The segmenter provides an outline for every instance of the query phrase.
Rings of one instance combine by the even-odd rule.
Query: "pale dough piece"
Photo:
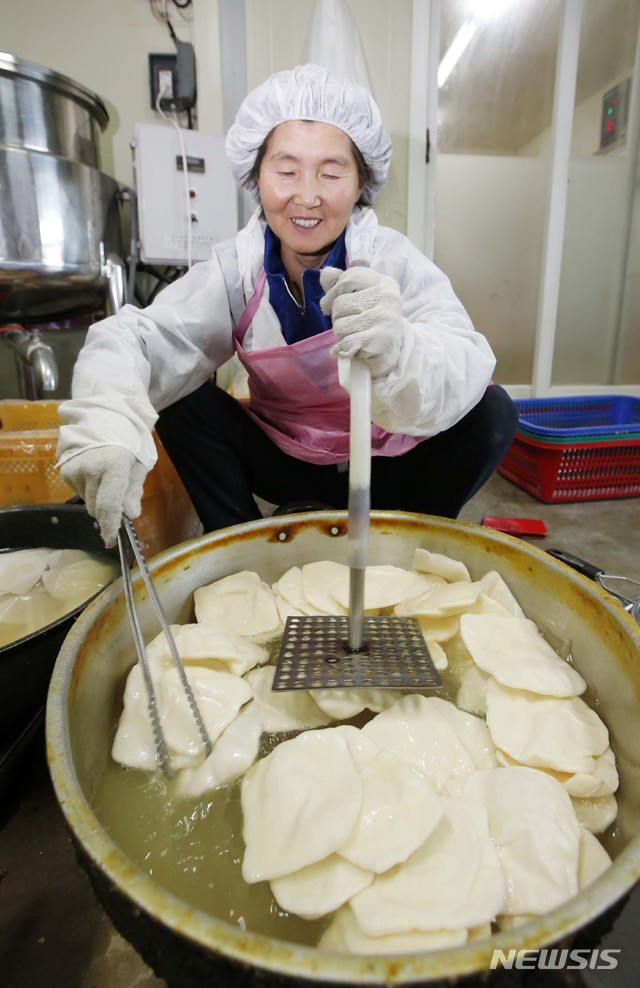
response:
[[[546,768],[541,769],[561,783],[570,796],[584,799],[595,798],[612,794],[618,789],[619,780],[614,753],[609,746],[602,755],[595,757],[595,767],[592,773],[578,773],[572,774],[559,772]],[[504,752],[497,750],[496,755],[499,762],[504,765],[521,765]]]
[[[597,838],[589,831],[582,827],[581,834],[578,873],[578,884],[580,892],[589,885],[608,869],[612,862],[608,853]]]
[[[332,727],[331,731],[344,740],[355,765],[360,774],[382,749],[360,729],[352,725],[344,724]]]
[[[441,802],[427,781],[400,762],[389,751],[381,750],[360,771],[363,788],[362,805],[359,818],[347,841],[339,848],[339,854],[361,868],[379,874],[408,858],[424,841],[436,826],[442,816]]]
[[[518,617],[525,617],[524,613],[518,601],[500,574],[494,570],[484,574],[479,582],[483,593],[494,602],[499,605],[512,615]]]
[[[118,724],[112,748],[112,757],[118,762],[128,767],[154,771],[157,767],[155,743],[151,726],[146,689],[141,666],[137,663],[130,671],[125,685],[123,710]],[[173,753],[167,744],[167,753],[172,770],[200,765],[205,757],[201,745],[194,745],[193,752]],[[162,693],[162,679],[168,667],[160,656],[154,655],[149,663],[150,672],[156,695],[161,723],[163,714]]]
[[[449,642],[457,633],[459,629],[459,615],[451,615],[443,617],[432,617],[427,615],[417,617],[423,636],[428,644],[433,641],[437,643]]]
[[[430,551],[423,548],[415,548],[412,566],[415,571],[441,576],[448,582],[463,580],[471,581],[471,576],[466,566],[460,561],[453,559],[446,555]]]
[[[454,779],[462,781],[477,768],[493,767],[496,763],[493,744],[485,722],[471,714],[458,710],[454,704],[439,698],[410,695],[400,700],[387,710],[379,714],[363,727],[363,733],[383,748],[390,751],[413,770],[428,780],[436,792],[441,792],[446,782]]]
[[[336,913],[331,924],[323,934],[318,945],[321,950],[339,953],[368,955],[413,953],[458,947],[467,942],[467,930],[412,931],[405,933],[376,937],[370,937],[363,933],[350,906],[346,905]]]
[[[333,854],[320,861],[309,865],[291,874],[272,879],[270,884],[273,895],[280,906],[285,910],[308,920],[314,920],[336,910],[353,896],[367,887],[373,879],[373,872],[364,870],[337,854]]]
[[[509,914],[533,913],[540,914],[548,912],[578,892],[577,877],[581,829],[568,795],[559,783],[545,773],[525,766],[479,771],[468,780],[463,792],[463,799],[484,804],[489,816],[489,831],[500,856],[507,884],[506,901],[502,912]]]
[[[534,914],[520,914],[516,915],[499,915],[496,919],[496,924],[501,931],[510,931],[517,928],[530,921],[537,918]]]
[[[213,746],[212,752],[201,765],[195,768],[185,768],[177,774],[175,789],[177,795],[185,797],[197,797],[205,792],[231,783],[241,777],[258,757],[262,728],[256,705],[250,700],[242,709],[238,715],[225,729]]]
[[[123,706],[112,747],[112,756],[115,761],[127,767],[144,769],[152,771],[156,764],[156,753],[152,729],[148,711],[147,697],[141,667],[137,663],[129,672],[124,690]],[[152,671],[152,678],[155,686],[155,678]]]
[[[509,616],[511,612],[487,594],[481,591],[478,596],[476,602],[465,612],[473,614],[493,614],[505,616]]]
[[[325,612],[313,607],[305,595],[302,568],[295,566],[286,571],[272,587],[275,594],[286,601],[293,613],[308,615],[317,615]]]
[[[453,677],[461,680],[463,675],[469,668],[476,667],[459,633],[459,619],[457,632],[453,636],[446,644],[446,650],[448,661],[448,667]]]
[[[246,847],[242,867],[243,878],[249,883],[281,877],[328,857],[345,843],[359,816],[362,800],[362,783],[344,738],[334,730],[318,730],[305,732],[277,746],[270,755],[260,760],[249,769],[242,782],[243,835]]]
[[[304,612],[290,604],[280,593],[277,589],[274,592],[275,601],[282,624],[285,625],[287,618],[293,616],[297,617],[304,616]]]
[[[319,561],[306,564],[302,567],[302,588],[304,596],[311,608],[310,613],[337,614],[346,614],[348,609],[349,568],[345,565],[330,561]],[[337,594],[344,597],[346,592],[347,606],[339,604]]]
[[[571,797],[582,798],[598,798],[611,795],[617,791],[619,784],[619,779],[614,751],[608,746],[603,753],[595,757],[595,770],[592,774],[578,773],[567,776],[558,773],[558,778]]]
[[[425,641],[435,668],[439,671],[443,671],[448,668],[448,658],[447,654],[439,642],[425,637]]]
[[[275,674],[275,667],[269,665],[252,670],[244,677],[251,687],[263,730],[268,733],[275,733],[309,729],[321,727],[331,722],[332,717],[324,713],[307,690],[273,691],[272,686]]]
[[[566,698],[549,697],[504,687],[491,677],[487,685],[487,723],[495,745],[521,764],[534,767],[549,768],[572,774],[579,772],[592,773],[595,769],[595,758],[603,753],[609,744],[608,731],[598,715],[578,697]]]
[[[219,624],[241,635],[259,643],[267,642],[282,633],[283,628],[273,592],[267,584],[263,583],[257,573],[250,571],[241,571],[194,590],[194,606],[197,623]]]
[[[458,581],[444,586],[430,589],[419,595],[406,598],[395,607],[394,613],[400,616],[442,618],[462,613],[475,604],[479,595],[479,584],[463,581]]]
[[[33,548],[0,553],[0,593],[8,593],[14,595],[25,594],[36,586],[45,571],[51,550],[47,549]]]
[[[486,689],[489,676],[474,664],[465,670],[462,675],[459,688],[456,697],[456,704],[460,709],[481,716],[486,716]]]
[[[460,634],[476,664],[503,685],[516,689],[520,689],[551,696],[575,696],[584,692],[587,684],[581,675],[555,652],[542,636],[534,623],[525,618],[479,614],[463,614],[460,619]]]
[[[442,798],[443,816],[439,824],[418,850],[406,862],[377,877],[369,887],[351,899],[351,905],[359,927],[368,936],[408,933],[414,930],[465,930],[491,921],[502,909],[505,896],[505,882],[498,854],[489,835],[487,810],[480,804]]]
[[[211,742],[215,741],[237,715],[239,710],[251,697],[251,687],[241,677],[199,666],[187,666],[184,673],[190,685]],[[204,755],[203,745],[186,693],[175,668],[171,668],[162,674],[158,696],[160,719],[167,746],[172,753],[193,756]]]
[[[310,693],[314,700],[323,712],[330,718],[334,720],[347,720],[368,709],[374,712],[379,712],[396,702],[398,695],[396,690],[371,688],[363,689],[332,689],[312,689]]]
[[[93,558],[87,553],[82,553],[84,558],[70,558],[61,552],[61,557],[55,566],[49,565],[42,575],[43,586],[52,597],[59,598],[88,599],[109,583],[114,576],[117,568],[115,562]]]
[[[184,665],[200,665],[241,676],[255,666],[264,664],[268,660],[269,653],[267,649],[253,641],[234,632],[223,626],[204,623],[169,625],[178,654]],[[150,654],[162,656],[169,667],[173,661],[166,637],[162,631],[147,647],[147,658]]]
[[[618,808],[616,797],[611,795],[591,799],[571,798],[578,819],[583,827],[594,834],[603,833],[616,819]]]
[[[76,603],[81,603],[85,598],[85,593],[80,594],[80,600],[75,602],[53,598],[40,584],[21,595],[3,594],[0,598],[0,621],[7,625],[22,626],[18,637],[23,637],[57,620],[74,607]]]
[[[391,565],[381,564],[367,566],[365,572],[364,611],[377,611],[393,607],[407,598],[422,594],[431,589],[431,582],[422,574]],[[347,611],[349,604],[349,582],[342,579],[331,585],[331,593]]]

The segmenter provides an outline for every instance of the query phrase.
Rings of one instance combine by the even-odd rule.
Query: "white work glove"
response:
[[[63,480],[84,500],[88,513],[97,520],[103,540],[107,549],[115,545],[123,514],[132,519],[141,514],[141,499],[147,470],[131,453],[117,446],[105,446],[86,450],[76,455],[61,466],[60,473]]]
[[[331,318],[333,330],[337,340],[331,352],[334,356],[346,358],[360,357],[368,360],[373,380],[385,376],[396,366],[400,354],[402,331],[401,309],[402,301],[397,283],[391,278],[367,267],[355,266],[344,271],[330,266],[321,270],[320,279],[322,287],[326,293],[319,303],[323,313]]]

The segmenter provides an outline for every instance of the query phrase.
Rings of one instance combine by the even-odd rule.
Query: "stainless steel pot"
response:
[[[599,711],[609,727],[620,773],[617,857],[610,868],[594,884],[561,907],[524,925],[517,932],[499,934],[455,949],[420,954],[373,957],[335,955],[246,933],[194,908],[164,890],[126,856],[102,828],[91,807],[92,794],[107,765],[123,680],[134,660],[121,583],[116,583],[87,608],[67,637],[56,664],[49,693],[47,715],[48,758],[55,791],[98,894],[119,929],[170,984],[289,985],[311,981],[328,985],[415,985],[447,980],[488,971],[494,948],[535,948],[585,935],[625,896],[640,876],[640,628],[605,592],[545,553],[510,536],[471,524],[418,515],[376,511],[372,514],[370,560],[409,567],[415,546],[422,546],[465,561],[475,579],[492,568],[501,573],[526,610],[554,643],[567,645],[597,698]],[[346,562],[346,513],[321,512],[268,519],[201,537],[157,555],[149,564],[170,620],[182,623],[190,618],[192,593],[198,586],[243,569],[255,569],[270,583],[289,567],[324,558]],[[155,623],[138,579],[136,584],[145,634],[155,634]]]
[[[117,182],[100,171],[100,132],[106,128],[110,116],[100,98],[66,76],[0,51],[0,318],[8,320],[33,315],[51,315],[59,309],[72,310],[76,299],[103,295],[111,275],[109,255],[122,256]]]

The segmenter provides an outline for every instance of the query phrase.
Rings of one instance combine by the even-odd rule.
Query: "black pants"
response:
[[[338,510],[348,507],[348,471],[339,471],[335,465],[313,465],[283,453],[250,418],[235,399],[209,381],[201,388],[162,411],[155,428],[188,492],[206,532],[262,517],[253,495],[280,506],[286,502],[321,502]],[[500,385],[490,386],[477,406],[452,428],[420,443],[406,454],[395,457],[372,457],[371,504],[373,509],[401,510],[456,518],[463,506],[489,478],[512,442],[517,423],[517,408]]]

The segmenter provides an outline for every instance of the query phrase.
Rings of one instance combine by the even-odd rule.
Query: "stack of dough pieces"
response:
[[[73,611],[109,583],[117,571],[117,564],[99,554],[75,549],[32,548],[0,553],[0,648],[41,629]]]
[[[382,690],[271,691],[274,671],[267,644],[280,635],[288,614],[347,613],[348,568],[328,560],[289,569],[271,588],[250,571],[232,575],[194,592],[196,623],[171,629],[214,745],[206,760],[161,635],[146,648],[173,765],[177,770],[176,795],[193,796],[240,779],[245,851],[241,870],[246,883],[267,882],[280,909],[308,920],[326,919],[320,947],[330,951],[376,954],[418,951],[458,945],[549,911],[580,891],[610,865],[610,858],[596,836],[615,819],[618,776],[606,726],[581,697],[587,686],[580,674],[551,648],[495,571],[474,582],[462,562],[417,548],[411,570],[381,565],[367,568],[365,607],[368,614],[393,613],[416,617],[441,668],[459,685],[456,704],[438,696]],[[123,710],[113,746],[113,758],[127,765],[152,770],[154,751],[140,669],[134,665],[126,685]],[[268,754],[260,758],[262,735],[286,735]],[[358,725],[342,723],[364,713]]]

